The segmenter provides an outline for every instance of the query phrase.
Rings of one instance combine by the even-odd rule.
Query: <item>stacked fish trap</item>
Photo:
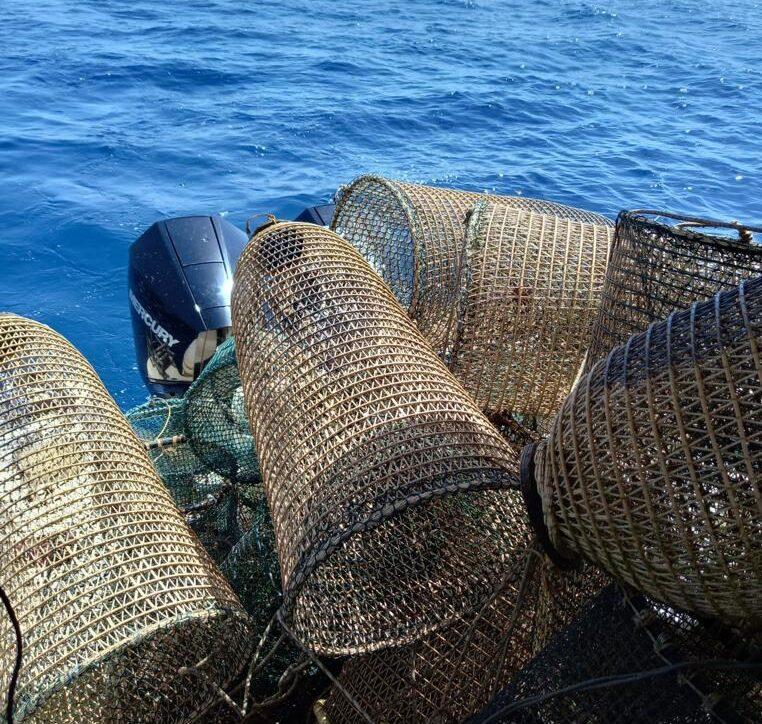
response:
[[[284,589],[284,621],[309,648],[323,654],[344,655],[407,643],[451,622],[489,597],[514,561],[514,551],[525,549],[528,530],[516,492],[517,456],[482,415],[427,344],[384,283],[355,249],[333,232],[309,224],[275,223],[264,226],[248,244],[237,267],[233,297],[233,320],[243,390],[275,531]]]
[[[600,299],[612,231],[611,221],[599,215],[555,203],[520,197],[493,196],[407,184],[365,175],[354,181],[340,196],[332,227],[360,250],[391,288],[425,336],[484,412],[494,418],[515,413],[532,418],[553,415],[569,390],[582,364]]]
[[[643,331],[653,322],[666,318],[672,311],[689,307],[694,301],[709,298],[718,291],[735,287],[743,280],[762,274],[762,245],[754,243],[750,228],[739,224],[700,220],[656,211],[625,211],[619,215],[598,316],[595,322],[586,365],[587,371],[615,347],[626,342],[631,335]],[[723,231],[726,235],[698,233],[703,227]]]
[[[762,276],[668,317],[614,350],[581,379],[555,419],[549,438],[524,450],[521,484],[529,497],[539,495],[542,513],[534,520],[557,556],[581,555],[601,566],[621,580],[667,604],[700,616],[716,617],[730,626],[757,632],[762,625],[762,505],[759,486],[762,467]]]
[[[488,601],[442,630],[434,632],[413,643],[353,658],[345,664],[336,684],[316,709],[332,724],[348,724],[364,717],[377,722],[460,722],[488,706],[496,693],[508,685],[559,630],[571,623],[582,608],[606,583],[606,577],[591,567],[564,573],[550,563],[535,544],[516,554],[520,562]]]
[[[17,617],[23,644],[15,701],[15,719],[46,722],[119,721],[186,721],[216,698],[219,690],[241,670],[250,646],[248,619],[232,591],[189,529],[151,465],[143,447],[87,362],[68,342],[47,327],[19,317],[0,314],[0,582]],[[0,680],[9,682],[18,654],[8,616],[0,617]]]

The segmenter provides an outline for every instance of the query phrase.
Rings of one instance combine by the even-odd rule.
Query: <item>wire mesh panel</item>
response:
[[[561,724],[585,722],[699,723],[759,721],[762,714],[762,692],[760,685],[759,641],[746,641],[732,631],[656,606],[643,596],[633,595],[613,583],[585,603],[573,621],[550,639],[540,653],[523,667],[483,712],[469,720],[469,724],[494,724],[498,722]]]
[[[611,226],[567,219],[555,215],[487,202],[478,202],[471,215],[466,234],[466,250],[461,301],[450,368],[471,394],[480,408],[489,414],[517,413],[534,417],[555,414],[569,391],[584,360],[603,285],[612,230]]]
[[[330,724],[347,724],[358,721],[363,715],[375,722],[459,722],[483,709],[497,692],[507,685],[556,632],[571,622],[579,609],[605,585],[605,576],[591,567],[579,571],[561,572],[533,546],[516,558],[515,565],[489,600],[477,610],[469,612],[448,627],[406,646],[387,649],[351,659],[344,666],[338,681],[320,706]]]
[[[762,276],[671,316],[614,350],[577,384],[555,421],[552,432],[534,454],[535,472],[530,465],[522,467],[522,486],[538,486],[550,539],[558,550],[578,552],[643,591],[675,607],[703,615],[715,615],[728,623],[749,629],[762,625],[762,500],[759,487],[762,469]],[[531,447],[523,458],[532,461]]]
[[[762,273],[762,245],[754,243],[746,233],[740,240],[733,231],[733,237],[701,233],[679,224],[669,225],[635,211],[619,213],[599,314],[594,325],[591,344],[586,364],[588,370],[614,347],[624,343],[631,335],[645,330],[650,323],[664,319],[675,309],[685,309],[695,301],[707,299],[719,291],[736,286],[743,280]]]
[[[19,317],[0,314],[0,581],[14,608],[23,633],[23,658],[16,701],[16,718],[47,722],[118,721],[184,721],[241,669],[249,646],[247,619],[240,604],[183,519],[153,469],[143,447],[87,362],[68,342],[47,327]],[[0,680],[8,681],[15,655],[10,625],[5,616],[0,617]]]
[[[331,227],[356,247],[388,284],[403,306],[407,308],[421,331],[438,353],[447,353],[452,342],[460,293],[465,234],[468,214],[478,201],[490,201],[517,208],[597,225],[611,225],[610,221],[599,215],[554,203],[530,198],[497,196],[411,184],[368,175],[355,179],[342,193],[338,200]]]
[[[414,640],[477,604],[492,592],[506,562],[523,546],[528,531],[516,492],[504,489],[516,482],[517,455],[480,413],[426,343],[384,283],[355,249],[334,233],[310,224],[278,223],[259,230],[238,263],[233,296],[233,318],[244,394],[274,525],[284,587],[285,607],[299,637],[318,652],[336,654],[361,652]]]

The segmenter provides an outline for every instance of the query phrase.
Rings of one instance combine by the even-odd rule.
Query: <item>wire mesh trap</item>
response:
[[[492,724],[506,722],[533,724],[626,721],[630,722],[687,724],[759,721],[762,714],[762,664],[759,635],[750,640],[713,622],[698,620],[659,605],[612,583],[584,604],[572,622],[553,636],[539,654],[526,664],[482,712],[468,720],[469,724]]]
[[[252,239],[238,263],[233,295],[233,322],[246,404],[272,515],[284,587],[284,610],[298,637],[318,653],[339,655],[365,652],[388,645],[406,643],[450,621],[489,596],[514,550],[523,549],[528,530],[516,491],[505,490],[517,481],[517,455],[489,424],[426,343],[384,283],[354,248],[330,230],[308,224],[277,223],[264,226]]]
[[[578,610],[606,584],[606,577],[592,567],[566,572],[559,571],[534,544],[520,555],[490,599],[479,610],[470,611],[451,625],[406,646],[391,648],[350,659],[344,666],[336,684],[318,708],[330,724],[347,724],[365,719],[379,722],[460,722],[487,706],[495,694],[508,684],[556,632],[571,622]]]
[[[0,314],[0,582],[17,616],[23,635],[22,663],[15,700],[15,720],[70,722],[95,721],[184,722],[207,703],[242,667],[250,645],[248,620],[237,599],[182,518],[153,469],[143,447],[87,362],[68,342],[47,327],[16,316]],[[10,621],[0,616],[0,679],[8,682],[16,657]]]
[[[583,362],[600,301],[612,231],[611,226],[573,220],[554,215],[487,202],[476,203],[466,231],[466,251],[461,286],[462,291],[449,367],[486,414],[517,414],[534,417],[555,414],[571,388]]]
[[[617,348],[581,379],[556,418],[551,434],[535,450],[525,448],[522,487],[539,490],[549,539],[557,551],[582,555],[642,591],[674,607],[703,616],[717,616],[727,624],[758,631],[762,622],[762,505],[759,486],[762,457],[762,361],[759,350],[762,333],[762,276],[675,313]]]
[[[331,228],[355,246],[387,283],[437,352],[446,355],[452,345],[461,290],[462,268],[467,217],[476,203],[484,201],[600,226],[612,225],[610,221],[599,215],[559,204],[530,198],[499,196],[423,186],[366,175],[357,178],[341,192],[337,202]]]
[[[665,319],[674,309],[685,309],[695,301],[707,299],[717,292],[737,286],[742,280],[762,274],[762,245],[755,243],[749,232],[738,225],[706,220],[705,225],[720,230],[730,231],[734,236],[699,233],[697,222],[661,212],[625,211],[618,216],[599,314],[594,324],[591,344],[586,363],[586,371],[609,353],[612,348],[625,343],[630,335],[643,331],[653,322]],[[669,224],[670,219],[681,223]]]

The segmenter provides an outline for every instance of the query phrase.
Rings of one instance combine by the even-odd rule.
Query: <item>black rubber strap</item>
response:
[[[537,443],[530,443],[523,448],[520,459],[520,488],[531,525],[543,549],[553,563],[558,567],[565,570],[578,568],[581,562],[577,559],[571,559],[561,554],[554,546],[551,541],[549,532],[544,520],[542,500],[537,490],[535,474],[535,456]]]

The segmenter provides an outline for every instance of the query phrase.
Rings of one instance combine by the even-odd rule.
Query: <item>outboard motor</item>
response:
[[[180,396],[195,379],[221,343],[231,334],[230,296],[235,265],[247,241],[246,234],[216,215],[182,217],[156,222],[131,245],[129,259],[129,297],[138,368],[151,393],[166,396]]]

